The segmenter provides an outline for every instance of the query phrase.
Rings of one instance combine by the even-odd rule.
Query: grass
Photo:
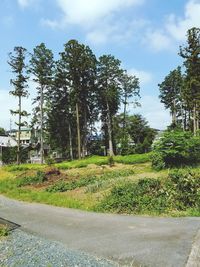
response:
[[[159,179],[162,181],[168,180],[168,170],[156,171],[151,168],[151,164],[149,160],[150,153],[141,155],[118,156],[114,157],[115,165],[112,167],[109,166],[107,157],[92,156],[82,160],[77,160],[55,164],[52,167],[60,169],[60,174],[57,178],[48,180],[48,176],[45,180],[43,174],[50,170],[46,165],[37,165],[25,164],[18,166],[14,165],[2,168],[0,168],[0,193],[12,198],[25,201],[43,203],[57,206],[81,209],[91,211],[132,213],[137,214],[165,215],[176,216],[200,216],[200,212],[195,208],[189,207],[185,210],[179,211],[172,209],[165,210],[161,209],[148,209],[132,210],[128,208],[131,202],[130,199],[120,200],[120,205],[124,205],[126,208],[122,210],[115,208],[109,208],[105,201],[115,188],[126,187],[117,193],[121,194],[126,193],[132,198],[132,190],[138,193],[139,187],[135,186],[139,181],[147,178],[155,180]],[[148,196],[143,204],[148,206]],[[141,204],[143,200],[140,200],[140,195],[137,200]],[[198,173],[199,167],[193,170]],[[120,199],[120,196],[117,195],[117,199]],[[151,196],[151,189],[149,193]]]
[[[0,239],[3,237],[8,236],[9,232],[9,230],[7,226],[2,224],[0,224]]]

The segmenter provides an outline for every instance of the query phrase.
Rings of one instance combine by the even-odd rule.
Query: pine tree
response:
[[[86,148],[88,129],[88,124],[91,123],[92,113],[94,114],[95,107],[94,98],[95,91],[96,69],[96,58],[89,47],[79,43],[75,40],[71,40],[65,44],[65,50],[61,55],[62,59],[65,63],[65,67],[67,72],[67,77],[70,83],[71,91],[71,102],[72,106],[71,111],[75,112],[76,116],[77,136],[77,146],[78,158],[86,155]]]
[[[27,53],[26,49],[22,47],[14,47],[14,52],[9,53],[9,59],[8,63],[11,67],[12,71],[16,76],[16,78],[15,79],[11,79],[11,85],[13,85],[14,89],[15,90],[10,91],[10,94],[18,98],[18,109],[16,110],[11,110],[12,115],[18,115],[18,122],[16,123],[18,127],[17,149],[17,164],[20,164],[21,160],[20,157],[21,147],[20,143],[21,131],[21,127],[25,126],[26,122],[22,121],[22,117],[24,117],[28,116],[28,115],[27,111],[23,110],[22,109],[22,98],[27,97],[28,97],[28,93],[27,88],[28,87],[27,82],[28,81],[27,68],[25,61]]]
[[[53,54],[51,50],[46,48],[45,44],[41,42],[41,44],[35,47],[30,61],[30,73],[34,76],[34,80],[37,84],[37,96],[34,103],[38,104],[37,105],[35,109],[35,123],[39,123],[40,139],[40,148],[41,164],[43,164],[44,160],[44,138],[45,122],[46,118],[45,117],[46,113],[47,101],[46,103],[49,88],[51,87],[52,83],[53,71],[54,65]]]
[[[120,82],[123,72],[120,66],[121,62],[113,56],[109,55],[104,55],[99,58],[98,67],[98,79],[99,101],[99,106],[101,110],[101,118],[104,124],[104,131],[107,131],[108,139],[109,151],[109,155],[112,156],[114,155],[113,140],[112,122],[112,118],[117,112],[120,105],[121,89]]]
[[[158,85],[160,90],[160,94],[159,96],[166,109],[169,109],[172,117],[172,123],[173,125],[177,125],[177,121],[179,116],[181,115],[183,106],[182,103],[183,79],[184,81],[183,76],[181,72],[181,67],[178,67],[178,68],[172,71],[165,77],[163,82],[162,83]]]
[[[200,106],[200,28],[194,28],[196,27],[189,29],[187,33],[187,45],[184,47],[180,47],[180,55],[184,60],[184,64],[186,71],[186,83],[184,95],[186,101],[191,105],[193,112],[193,131],[196,136],[197,129],[198,131],[199,129],[199,122],[200,116],[199,118]]]

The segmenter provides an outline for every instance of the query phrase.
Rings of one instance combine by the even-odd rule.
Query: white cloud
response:
[[[43,19],[41,20],[42,24],[51,27],[52,29],[59,28],[65,29],[71,26],[76,26],[81,28],[85,32],[86,36],[86,40],[91,43],[96,45],[105,43],[109,41],[114,41],[120,43],[122,43],[131,38],[135,32],[140,30],[146,22],[140,19],[136,20],[129,20],[123,17],[123,14],[120,14],[121,10],[125,10],[128,8],[137,6],[142,4],[147,0],[109,0],[105,1],[99,0],[57,0],[57,4],[60,9],[62,13],[61,17],[57,20]]]
[[[125,44],[134,38],[134,42],[135,41],[139,39],[139,32],[149,23],[146,21],[141,19],[129,21],[125,19],[123,19],[117,18],[119,19],[114,21],[113,17],[110,20],[106,20],[106,19],[87,32],[86,36],[86,40],[90,43],[97,45],[102,44],[104,44],[108,42],[113,42],[116,44],[121,44],[119,45]]]
[[[166,25],[166,28],[171,37],[178,41],[182,41],[185,40],[186,33],[189,28],[196,27],[200,27],[200,1],[198,0],[189,0],[185,7],[185,13],[183,18],[176,17],[174,14],[169,15]]]
[[[147,84],[151,82],[152,82],[153,78],[152,74],[149,72],[142,70],[138,70],[133,68],[129,70],[128,69],[128,73],[132,75],[135,75],[138,79],[139,77],[140,84],[142,85]]]
[[[160,52],[158,51],[167,50],[171,50],[173,47],[173,43],[170,37],[163,32],[159,30],[148,30],[145,35],[145,38],[143,39],[143,43],[153,49],[153,51]]]
[[[0,89],[0,127],[5,127],[3,128],[9,129],[10,127],[10,118],[12,122],[12,127],[14,128],[16,127],[15,122],[17,119],[17,117],[11,115],[10,110],[14,110],[17,109],[18,101],[15,97],[9,94],[9,90],[7,89]],[[23,98],[22,101],[22,109],[28,111],[28,113],[32,113],[33,106],[32,103],[36,93],[36,85],[34,82],[30,81],[29,84],[29,90],[28,88],[29,94],[30,94],[28,98]],[[30,121],[30,118],[32,117],[28,117],[28,121]]]
[[[166,127],[171,123],[170,115],[169,113],[160,102],[158,98],[159,97],[146,95],[141,97],[141,108],[137,108],[133,110],[132,109],[132,113],[139,113],[146,118],[149,123],[150,126],[154,128],[162,130],[167,128]]]
[[[17,0],[19,5],[21,8],[25,8],[29,6],[31,4],[32,0]]]
[[[78,25],[82,27],[90,27],[92,26],[103,19],[107,16],[112,14],[115,12],[119,11],[123,8],[126,8],[137,5],[141,5],[144,1],[145,0],[109,0],[105,1],[99,0],[73,0],[75,1],[67,0],[57,0],[57,4],[58,6],[61,10],[63,14],[63,16],[61,20],[57,21],[57,26],[65,24],[65,25],[70,24],[74,24]],[[50,20],[47,20],[47,22],[50,26]],[[53,21],[53,25],[55,25],[56,21]]]
[[[152,49],[154,51],[171,50],[178,45],[181,41],[185,41],[186,40],[186,36],[187,30],[193,27],[200,27],[200,0],[189,0],[185,6],[184,11],[183,17],[179,17],[174,14],[170,14],[166,16],[166,19],[164,23],[162,28],[153,29],[151,28],[147,29],[145,36],[143,40],[145,44],[145,45],[149,45]]]

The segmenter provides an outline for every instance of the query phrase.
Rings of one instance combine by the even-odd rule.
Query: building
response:
[[[0,136],[0,166],[2,166],[3,162],[2,164],[2,159],[3,147],[13,147],[17,146],[17,142],[10,136]]]
[[[32,135],[32,131],[31,128],[21,128],[20,135],[20,144],[23,146],[28,146],[31,142]],[[17,141],[18,139],[19,134],[18,130],[11,130],[9,133],[9,135]]]

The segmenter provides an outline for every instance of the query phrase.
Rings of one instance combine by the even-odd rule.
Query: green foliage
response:
[[[154,145],[154,154],[152,159],[153,167],[160,169],[164,167],[182,166],[187,165],[193,165],[200,162],[200,137],[194,137],[191,132],[175,131],[167,131]]]
[[[145,163],[150,161],[150,159],[151,153],[146,153],[144,154],[136,154],[124,156],[115,156],[114,158],[115,162],[120,163],[126,164],[130,164]]]
[[[135,173],[134,172],[133,170],[124,170],[120,171],[115,171],[109,172],[99,176],[94,175],[83,177],[77,180],[69,181],[71,182],[59,181],[45,190],[48,192],[63,192],[76,189],[77,188],[84,187],[95,183],[98,182],[102,183],[102,181],[113,179],[120,177],[126,177],[131,175]]]
[[[200,173],[196,173],[189,170],[181,170],[183,171],[176,170],[169,174],[169,178],[163,181],[156,179],[143,179],[136,183],[130,182],[123,182],[119,185],[115,186],[111,191],[111,193],[106,196],[97,208],[98,210],[105,211],[110,211],[122,213],[155,213],[159,214],[163,213],[167,213],[173,210],[176,211],[185,211],[188,209],[193,209],[200,213]]]
[[[117,116],[116,116],[114,120],[114,134],[116,143],[121,146],[116,150],[120,153],[120,154],[125,155],[137,153],[145,153],[150,151],[151,150],[151,146],[156,134],[156,130],[150,128],[146,120],[139,114],[131,115],[133,116],[126,115],[126,124],[124,124],[124,116],[125,115],[121,114]]]
[[[165,162],[164,162],[162,154],[157,152],[153,152],[155,153],[152,153],[151,157],[152,165],[153,168],[158,171],[164,169],[165,167]]]
[[[109,156],[108,159],[108,163],[110,167],[113,167],[114,165],[114,160],[113,156]]]
[[[8,236],[9,232],[9,228],[5,225],[0,224],[0,238],[3,237]]]
[[[48,157],[45,159],[46,164],[49,166],[53,165],[55,162],[56,161],[52,158]]]
[[[23,177],[18,180],[18,186],[20,187],[28,185],[39,184],[40,184],[47,180],[45,173],[41,171],[37,171],[37,174],[34,176],[27,176]]]

